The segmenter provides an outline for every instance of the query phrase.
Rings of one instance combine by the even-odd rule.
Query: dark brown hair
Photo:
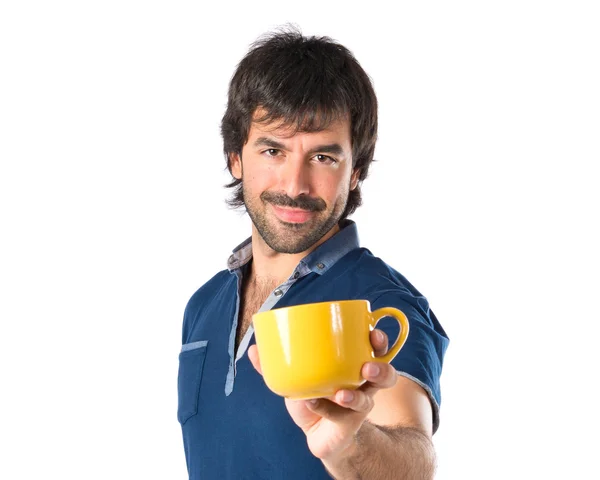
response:
[[[367,177],[369,167],[373,159],[377,133],[377,99],[369,77],[349,50],[328,37],[304,37],[296,27],[288,27],[259,38],[239,64],[230,82],[227,107],[221,125],[221,130],[228,169],[231,174],[231,153],[237,153],[241,157],[242,147],[247,141],[252,121],[268,123],[274,121],[293,127],[295,131],[312,132],[324,129],[333,121],[342,118],[350,118],[353,164],[353,168],[359,169],[359,184],[350,194],[342,219],[353,213],[361,203],[360,183]],[[226,187],[235,189],[233,195],[227,202],[231,207],[240,207],[244,205],[241,180],[235,178]],[[265,114],[260,118],[252,118],[259,107]]]

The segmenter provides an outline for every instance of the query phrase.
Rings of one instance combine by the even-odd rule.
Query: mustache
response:
[[[315,212],[319,212],[325,210],[326,206],[325,202],[320,198],[312,198],[305,195],[301,195],[293,199],[285,194],[284,193],[264,192],[260,196],[261,200],[278,206],[294,208]]]

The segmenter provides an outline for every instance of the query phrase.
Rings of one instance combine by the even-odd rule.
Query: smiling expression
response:
[[[280,124],[262,124],[252,123],[246,143],[243,147],[241,157],[232,153],[231,171],[234,177],[242,180],[245,206],[256,229],[266,244],[276,252],[294,254],[306,251],[333,232],[345,209],[349,193],[358,183],[358,171],[352,170],[352,152],[349,120],[333,121],[326,129],[315,132],[295,132],[291,127]]]

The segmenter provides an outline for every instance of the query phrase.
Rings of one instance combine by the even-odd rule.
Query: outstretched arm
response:
[[[398,374],[392,366],[385,363],[369,362],[364,364],[361,374],[367,381],[358,391],[340,390],[332,398],[309,401],[285,400],[287,409],[294,421],[306,435],[309,448],[314,456],[320,459],[331,476],[337,480],[371,479],[376,480],[394,479],[417,480],[433,479],[435,467],[435,454],[431,440],[432,430],[432,408],[426,392],[415,382]],[[371,334],[371,342],[378,357],[387,351],[387,336],[375,329]],[[248,351],[250,359],[257,370],[261,372],[257,349],[254,345]]]
[[[435,468],[435,453],[431,439],[431,430],[427,431],[427,424],[431,425],[431,420],[427,420],[427,414],[431,419],[431,407],[426,394],[416,383],[404,377],[398,377],[398,381],[394,387],[378,392],[374,398],[375,402],[372,412],[362,424],[349,446],[337,455],[322,460],[325,467],[333,478],[337,480],[355,479],[402,480],[433,480]],[[396,422],[395,426],[378,425],[371,422],[370,417],[375,417],[378,421],[389,424],[391,420]],[[389,402],[394,402],[394,407],[383,408]],[[424,418],[422,423],[417,419],[421,414]]]

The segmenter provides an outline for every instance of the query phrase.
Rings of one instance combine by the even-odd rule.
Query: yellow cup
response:
[[[409,321],[403,312],[395,308],[387,307],[371,312],[369,300],[349,300],[298,305],[258,313],[253,316],[255,335],[263,376],[268,387],[276,394],[295,400],[333,396],[338,389],[356,389],[365,382],[360,372],[364,363],[370,361],[390,363],[404,344],[409,332]],[[398,338],[385,355],[376,358],[370,341],[370,334],[380,319],[387,316],[394,317],[401,326]]]

